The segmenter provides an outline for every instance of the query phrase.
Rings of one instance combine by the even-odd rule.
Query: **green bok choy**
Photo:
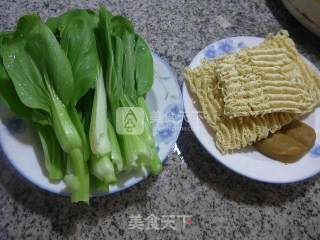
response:
[[[49,18],[45,24],[37,15],[26,15],[19,19],[15,32],[0,32],[0,96],[13,112],[31,123],[39,135],[44,155],[44,164],[50,180],[58,181],[63,179],[71,193],[71,202],[89,202],[90,189],[107,191],[111,183],[117,183],[120,173],[143,167],[155,174],[161,172],[162,166],[156,150],[151,115],[144,100],[153,83],[153,60],[151,52],[144,40],[135,32],[133,24],[127,19],[121,16],[114,16],[103,7],[96,11],[80,9],[71,10],[58,17]],[[139,108],[143,113],[143,129],[140,133],[124,134],[115,131],[117,124],[117,111],[121,108]]]

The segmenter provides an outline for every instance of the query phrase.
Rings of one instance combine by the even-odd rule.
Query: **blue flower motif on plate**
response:
[[[179,105],[175,103],[172,103],[168,105],[165,110],[165,117],[167,117],[163,120],[168,121],[166,120],[173,121],[180,121],[183,117],[184,112],[183,111]]]
[[[205,57],[208,58],[212,58],[216,57],[217,53],[218,52],[214,49],[215,48],[210,46],[206,49],[205,53]]]
[[[26,122],[22,119],[17,117],[12,117],[14,118],[7,119],[3,121],[4,125],[6,125],[6,126],[10,132],[10,133],[15,134],[23,133],[27,128],[27,126]]]
[[[218,42],[218,46],[219,50],[220,50],[225,53],[228,53],[234,50],[234,45],[233,40],[229,39],[225,39],[227,40],[223,40]]]
[[[311,151],[311,155],[316,156],[320,156],[320,144],[317,144]]]
[[[247,46],[246,45],[243,41],[235,41],[231,39],[225,39],[218,41],[218,42],[207,47],[204,52],[204,57],[208,59],[212,59],[213,58],[218,57],[227,53],[236,52],[234,51],[239,50]]]
[[[160,142],[169,143],[172,138],[173,136],[174,138],[175,129],[175,125],[171,122],[166,122],[162,124],[156,129],[156,136],[157,142]]]

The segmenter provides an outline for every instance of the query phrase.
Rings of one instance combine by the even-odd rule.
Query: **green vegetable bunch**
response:
[[[145,102],[145,96],[153,84],[153,61],[150,49],[142,38],[134,30],[133,24],[127,19],[121,16],[113,16],[106,8],[100,8],[98,12],[90,10],[71,10],[58,17],[50,18],[45,24],[37,15],[29,15],[21,17],[14,32],[0,32],[0,96],[17,115],[29,121],[36,130],[40,138],[44,154],[45,166],[50,180],[64,180],[71,193],[71,202],[89,202],[90,189],[107,191],[111,183],[116,183],[119,173],[143,166],[156,175],[163,168],[157,153],[152,132],[152,124],[149,112]],[[115,131],[117,110],[122,107],[140,107],[144,112],[143,130],[141,134],[119,134]]]

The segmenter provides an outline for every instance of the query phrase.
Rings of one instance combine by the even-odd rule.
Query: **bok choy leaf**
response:
[[[109,86],[108,98],[111,108],[111,118],[115,126],[116,110],[122,107],[141,108],[146,116],[151,116],[145,105],[141,106],[138,104],[145,101],[143,100],[138,101],[138,96],[144,96],[150,90],[153,80],[153,65],[152,56],[150,50],[143,40],[139,36],[135,34],[132,23],[124,17],[118,16],[113,17],[105,8],[100,8],[99,13],[99,29],[98,27],[101,56],[108,56],[108,60],[107,65],[103,65],[106,78],[106,85]],[[150,117],[145,117],[145,128],[142,134],[118,134],[120,141],[123,154],[125,158],[125,166],[126,170],[136,167],[143,166],[148,168],[155,174],[161,170],[161,163],[156,150],[154,140],[152,136],[152,126],[150,121]],[[151,68],[144,72],[142,67]]]
[[[44,154],[44,164],[50,180],[64,180],[71,193],[71,202],[88,202],[90,189],[107,191],[112,183],[117,182],[121,172],[127,172],[134,168],[146,168],[155,175],[161,171],[162,165],[156,149],[151,116],[146,103],[145,98],[153,83],[153,60],[151,52],[144,39],[135,32],[133,23],[123,16],[113,16],[111,12],[103,7],[97,11],[78,9],[71,10],[58,17],[49,18],[45,24],[37,15],[28,15],[20,18],[14,32],[0,32],[0,97],[17,115],[29,121],[38,133]],[[122,108],[137,110],[142,114],[137,119],[141,132],[118,132],[117,112]]]
[[[89,202],[89,187],[85,161],[83,157],[81,139],[78,132],[71,119],[67,110],[67,106],[71,104],[74,88],[74,82],[70,64],[66,56],[52,32],[41,20],[38,16],[30,15],[21,18],[18,23],[17,28],[12,38],[3,42],[2,51],[3,63],[8,74],[13,83],[21,102],[28,107],[34,109],[40,109],[47,113],[52,123],[54,131],[61,147],[68,155],[71,161],[70,168],[74,177],[78,182],[80,187],[72,193],[71,199],[76,202],[81,201]]]

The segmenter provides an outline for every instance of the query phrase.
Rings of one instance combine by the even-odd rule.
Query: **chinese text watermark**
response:
[[[151,214],[147,217],[143,217],[140,214],[136,215],[130,215],[129,218],[128,225],[128,229],[133,230],[165,230],[165,229],[177,231],[175,230],[183,230],[187,228],[188,226],[192,225],[192,216],[190,215],[165,215],[157,216],[153,214]]]

